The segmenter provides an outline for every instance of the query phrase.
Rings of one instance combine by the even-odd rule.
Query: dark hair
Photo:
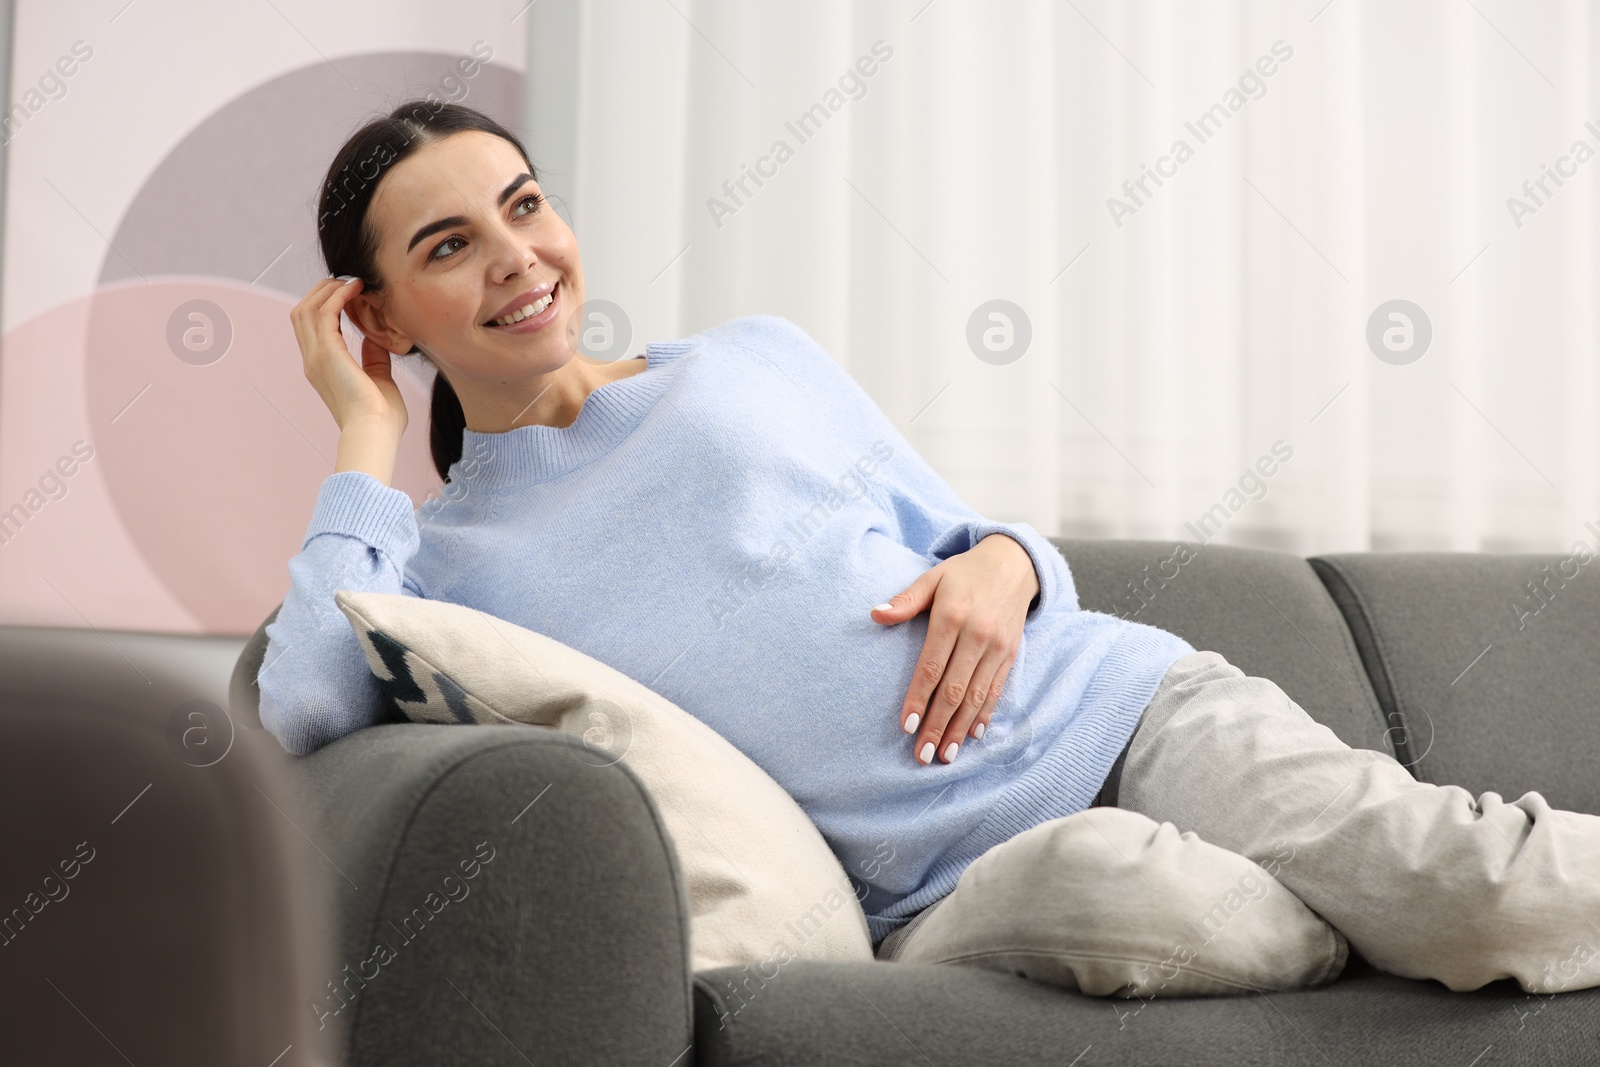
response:
[[[368,209],[382,176],[422,145],[462,131],[480,131],[498,136],[516,147],[536,181],[538,173],[519,139],[497,121],[472,108],[431,98],[404,102],[387,115],[370,121],[349,137],[331,162],[322,186],[317,209],[317,229],[321,250],[330,276],[352,275],[364,279],[364,292],[379,292],[385,285],[376,265],[377,237],[367,222]],[[439,477],[448,480],[448,468],[462,456],[465,418],[459,399],[441,369],[434,380],[430,409],[430,450]],[[427,355],[414,345],[408,354]]]

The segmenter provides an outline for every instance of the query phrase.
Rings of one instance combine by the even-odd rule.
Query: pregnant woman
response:
[[[1277,879],[1382,969],[1467,990],[1509,975],[1532,991],[1600,985],[1600,951],[1574,958],[1575,945],[1600,946],[1600,818],[1553,809],[1534,791],[1513,802],[1419,782],[1387,754],[1347,747],[1278,689],[1159,629],[1080,609],[1066,560],[1031,526],[990,522],[962,503],[857,384],[803,330],[776,316],[748,316],[609,364],[574,354],[585,286],[575,234],[545,202],[526,151],[509,131],[471,108],[416,102],[363,126],[336,155],[319,196],[319,239],[329,272],[291,313],[306,373],[341,429],[335,471],[323,482],[260,673],[262,722],[289,751],[302,754],[386,717],[378,684],[333,596],[338,588],[405,594],[460,603],[550,636],[631,676],[711,726],[771,775],[809,815],[858,886],[875,944],[954,895],[961,872],[1029,829],[1100,804],[1127,808],[1277,870]],[[437,370],[430,410],[431,454],[447,490],[419,510],[390,482],[408,414],[391,375],[391,354],[419,354]],[[1051,866],[1071,857],[1030,854],[1012,864],[1030,899],[1051,900]],[[342,313],[365,335],[358,365],[339,333]]]

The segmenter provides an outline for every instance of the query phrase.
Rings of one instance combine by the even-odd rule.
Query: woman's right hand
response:
[[[363,337],[360,367],[352,360],[341,331],[340,319],[343,309],[365,286],[360,278],[345,284],[332,277],[317,281],[289,315],[303,356],[304,374],[326,404],[342,433],[336,470],[364,470],[388,485],[408,416],[402,396],[392,376],[391,354],[371,339]]]

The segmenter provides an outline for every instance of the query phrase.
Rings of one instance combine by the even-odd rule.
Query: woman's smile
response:
[[[519,296],[514,300],[510,310],[484,323],[484,327],[501,332],[522,333],[535,332],[552,322],[562,312],[562,304],[559,279],[546,293],[537,296],[542,286]]]

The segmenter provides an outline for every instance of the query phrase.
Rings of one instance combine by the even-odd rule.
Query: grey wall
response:
[[[523,14],[528,35],[526,91],[524,114],[528,150],[538,171],[539,186],[569,227],[573,223],[577,129],[577,79],[581,45],[579,0],[540,0]]]

